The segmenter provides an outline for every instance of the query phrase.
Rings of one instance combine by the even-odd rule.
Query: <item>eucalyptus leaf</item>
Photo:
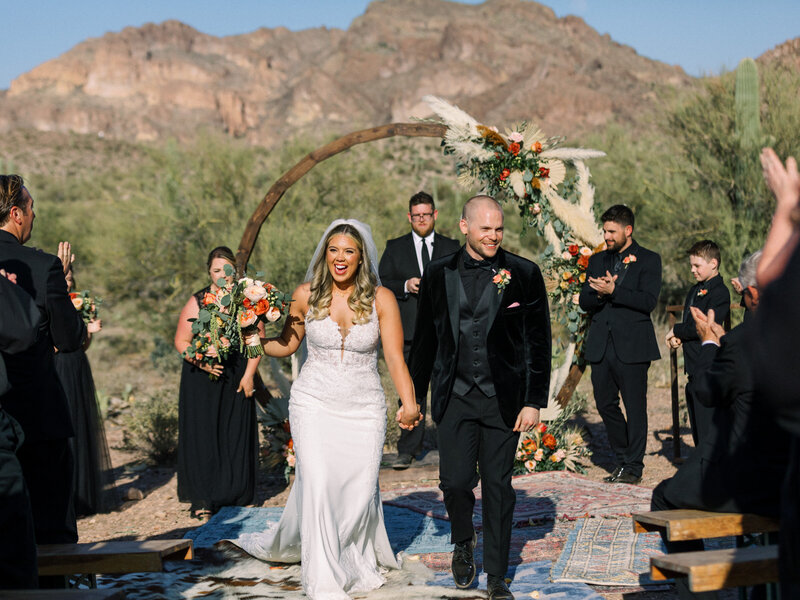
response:
[[[221,305],[226,307],[230,306],[231,302],[231,296],[229,295],[225,295],[220,299],[220,303]]]
[[[209,323],[211,319],[211,312],[206,309],[201,309],[198,314],[198,320],[202,323]]]
[[[228,263],[226,263],[223,268],[224,271],[226,276],[232,276],[235,272],[233,267]]]

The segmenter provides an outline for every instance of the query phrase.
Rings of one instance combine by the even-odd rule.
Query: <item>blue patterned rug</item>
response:
[[[655,582],[649,578],[651,556],[664,554],[666,549],[658,533],[634,533],[630,519],[588,518],[579,520],[568,536],[561,555],[552,568],[551,577],[554,582],[581,582],[595,585],[618,586],[636,586],[652,584],[663,584],[663,581]]]

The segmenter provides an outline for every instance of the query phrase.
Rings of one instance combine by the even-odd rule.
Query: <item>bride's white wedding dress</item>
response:
[[[386,426],[386,405],[377,367],[379,329],[375,306],[369,321],[342,331],[330,317],[320,320],[305,320],[308,359],[291,389],[290,422],[296,456],[295,480],[279,524],[264,532],[246,535],[231,541],[255,557],[274,562],[301,562],[301,584],[307,595],[316,600],[346,600],[350,594],[374,589],[385,583],[380,568],[399,568],[386,533],[378,485],[378,477]]]

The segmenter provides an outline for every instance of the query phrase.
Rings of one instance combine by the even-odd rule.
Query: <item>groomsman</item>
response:
[[[72,505],[72,455],[68,441],[73,432],[68,402],[54,367],[54,346],[65,351],[76,351],[85,339],[86,327],[71,302],[66,287],[64,266],[58,257],[22,245],[30,239],[35,217],[33,200],[19,175],[0,175],[0,268],[16,275],[17,285],[32,297],[42,316],[35,343],[26,350],[13,354],[3,353],[11,388],[2,398],[3,407],[21,426],[25,439],[17,454],[30,495],[37,543],[44,544],[77,542],[76,518]]]
[[[36,588],[38,579],[35,536],[29,497],[20,463],[15,455],[25,437],[16,421],[2,407],[3,397],[10,388],[2,353],[0,355],[0,589]],[[17,353],[31,346],[35,341],[41,316],[32,298],[12,282],[17,277],[0,269],[0,352],[5,353]]]
[[[625,205],[614,205],[601,216],[607,249],[590,257],[587,269],[587,277],[579,297],[580,306],[589,313],[591,319],[585,345],[584,357],[591,365],[591,377],[596,405],[607,431],[610,444],[616,458],[616,467],[604,481],[634,484],[641,480],[647,436],[647,374],[651,361],[659,359],[660,355],[650,314],[656,306],[661,286],[661,260],[659,255],[639,245],[633,238],[634,214]],[[625,407],[626,419],[619,407],[620,393]]]
[[[456,587],[469,588],[476,574],[473,552],[476,540],[472,519],[475,500],[473,489],[480,478],[482,494],[483,567],[488,576],[487,592],[490,600],[506,600],[514,598],[504,580],[508,567],[515,493],[510,481],[520,432],[531,430],[539,421],[539,410],[547,405],[551,362],[551,342],[548,300],[540,268],[534,263],[500,248],[504,229],[503,209],[492,196],[475,196],[465,204],[459,226],[467,242],[458,253],[433,261],[425,272],[419,292],[419,311],[410,358],[410,370],[417,393],[424,393],[431,383],[431,413],[437,425],[440,460],[440,484],[451,525],[451,541],[455,544],[451,566]]]
[[[413,195],[409,202],[408,220],[411,226],[411,232],[399,238],[388,240],[379,265],[379,272],[381,283],[395,294],[400,309],[404,335],[404,356],[407,362],[413,337],[417,311],[418,294],[422,274],[430,261],[456,252],[461,247],[457,241],[434,232],[436,219],[438,215],[432,196],[422,191]],[[422,396],[417,398],[422,417],[420,424],[412,430],[402,429],[398,443],[398,455],[393,465],[396,470],[409,468],[414,457],[421,452],[425,428],[426,398],[423,390]]]

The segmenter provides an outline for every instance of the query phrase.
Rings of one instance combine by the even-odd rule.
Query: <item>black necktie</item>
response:
[[[421,253],[423,272],[425,268],[426,268],[430,261],[430,256],[426,240],[423,237],[422,242],[422,249]]]
[[[467,269],[482,269],[487,270],[491,269],[491,262],[487,260],[476,261],[472,258],[468,256],[464,256],[464,267]]]
[[[620,254],[616,253],[614,256],[613,274],[617,274],[620,270],[622,263],[622,258]]]

